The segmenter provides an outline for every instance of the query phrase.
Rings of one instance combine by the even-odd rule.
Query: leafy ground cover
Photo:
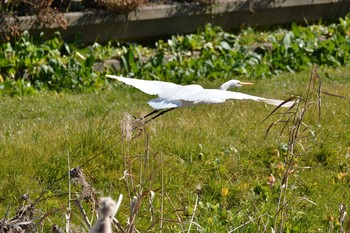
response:
[[[208,26],[197,34],[174,36],[167,41],[158,41],[154,48],[137,45],[123,45],[112,42],[104,46],[97,44],[85,46],[77,41],[71,44],[65,43],[57,33],[48,41],[31,37],[28,33],[24,33],[15,43],[3,43],[0,48],[0,94],[7,95],[30,94],[39,91],[54,90],[59,92],[64,91],[74,92],[95,91],[105,88],[106,81],[104,76],[106,72],[117,72],[111,68],[102,70],[96,69],[96,63],[102,63],[107,59],[115,59],[121,63],[121,74],[147,79],[155,79],[171,81],[178,83],[190,83],[207,80],[229,79],[231,77],[239,75],[255,79],[270,77],[284,71],[297,72],[310,68],[313,63],[321,67],[337,67],[348,65],[350,60],[349,32],[350,18],[347,17],[327,26],[317,25],[306,27],[292,25],[290,30],[279,29],[273,32],[255,32],[250,29],[245,30],[238,34],[228,33],[217,27]]]
[[[151,231],[183,232],[189,230],[203,232],[257,231],[270,232],[271,228],[287,232],[337,232],[345,228],[349,218],[343,219],[339,206],[347,207],[350,201],[346,194],[349,187],[350,132],[348,127],[350,120],[348,108],[350,100],[322,94],[321,117],[320,121],[314,104],[317,98],[310,101],[310,114],[304,118],[308,137],[301,137],[295,149],[298,155],[293,161],[295,170],[290,173],[287,188],[282,188],[284,172],[287,168],[288,134],[280,134],[281,126],[273,127],[265,140],[265,135],[270,123],[281,115],[275,114],[265,122],[260,122],[274,109],[270,106],[254,102],[231,102],[221,105],[201,106],[173,111],[159,118],[147,126],[143,132],[139,131],[132,133],[133,139],[124,131],[128,128],[127,112],[138,117],[149,111],[146,101],[149,97],[132,88],[115,83],[107,86],[104,91],[75,94],[53,92],[14,97],[3,96],[1,100],[0,113],[1,132],[0,137],[1,164],[0,175],[0,215],[7,218],[33,215],[39,231],[47,232],[54,224],[62,230],[65,226],[65,214],[70,213],[72,217],[70,227],[73,232],[86,232],[88,227],[75,203],[79,203],[86,212],[89,220],[94,222],[95,206],[94,201],[100,196],[112,195],[116,200],[121,193],[125,196],[117,216],[121,229],[135,229],[142,232]],[[256,80],[254,87],[239,89],[243,92],[272,98],[287,98],[292,93],[298,95],[305,94],[310,76],[310,70],[293,74],[284,73],[277,77]],[[350,71],[348,67],[333,69],[318,69],[323,81],[322,91],[348,97]],[[79,166],[84,175],[77,176],[70,183],[67,174],[69,170]],[[286,191],[285,209],[278,208],[281,189]],[[202,83],[208,87],[219,86],[219,82]],[[138,203],[137,208],[132,207],[132,203]],[[130,216],[134,219],[130,225]],[[28,229],[34,225],[29,223]],[[31,203],[31,209],[26,208]]]

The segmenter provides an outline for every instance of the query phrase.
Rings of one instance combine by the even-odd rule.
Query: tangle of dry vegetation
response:
[[[298,166],[300,157],[304,155],[303,152],[305,152],[303,144],[315,136],[315,126],[313,120],[319,124],[321,117],[321,95],[325,94],[330,96],[343,98],[342,96],[326,93],[321,90],[322,84],[322,80],[317,71],[317,67],[315,64],[311,71],[309,82],[306,92],[298,97],[294,105],[281,115],[279,119],[270,124],[267,130],[266,137],[270,130],[270,129],[278,124],[282,124],[282,128],[280,132],[281,137],[288,137],[287,152],[285,155],[283,164],[284,170],[280,184],[280,190],[276,212],[274,218],[274,226],[271,232],[285,232],[287,223],[291,217],[290,212],[291,199],[296,198],[290,196],[288,192],[290,184],[294,174],[302,168]],[[340,202],[339,209],[339,219],[341,232],[344,232],[343,226],[345,225],[344,218],[345,218],[343,204]],[[300,198],[314,205],[318,205],[314,202],[304,197]],[[271,116],[276,111],[273,111],[267,118]],[[303,167],[303,169],[307,169],[310,167]]]
[[[4,41],[8,41],[11,39],[20,35],[19,24],[20,22],[19,17],[21,16],[32,15],[36,17],[35,23],[43,26],[44,27],[49,28],[56,24],[65,29],[67,26],[67,22],[62,13],[68,9],[70,4],[70,0],[48,0],[50,1],[42,0],[0,0],[2,1],[0,9],[0,39]]]
[[[0,0],[1,4],[0,9],[0,40],[4,41],[8,41],[20,35],[19,25],[20,23],[19,17],[24,16],[35,16],[36,20],[34,24],[38,24],[46,28],[50,28],[54,25],[58,25],[65,30],[67,26],[67,21],[64,16],[63,13],[71,11],[73,3],[73,0]],[[82,8],[89,9],[91,8],[108,10],[120,14],[126,14],[134,10],[135,10],[143,4],[147,2],[147,0],[81,0]]]

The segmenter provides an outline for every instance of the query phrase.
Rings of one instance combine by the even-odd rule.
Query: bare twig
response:
[[[257,219],[259,219],[268,214],[266,214],[265,212],[265,214],[261,215],[250,220],[244,223],[230,231],[227,233],[231,233],[241,228],[254,221]]]
[[[82,214],[83,218],[83,219],[87,225],[89,229],[91,228],[91,224],[84,209],[81,204],[81,202],[77,199],[75,200],[74,201],[74,202],[81,214]]]
[[[71,208],[71,184],[70,175],[71,171],[70,164],[70,155],[71,154],[67,153],[67,157],[68,175],[68,204],[67,211],[65,217],[66,215],[66,233],[68,233],[70,232],[70,228]]]
[[[161,190],[162,194],[161,195],[161,218],[162,220],[163,219],[164,209],[164,174],[163,159],[163,155],[161,155],[160,163],[161,169]],[[164,228],[163,227],[163,221],[161,220],[160,223],[160,229]]]
[[[182,220],[181,218],[176,210],[176,209],[172,201],[171,200],[171,199],[167,193],[168,192],[164,192],[165,194],[165,195],[169,201],[171,205],[174,210],[177,217],[179,223],[181,223],[180,226],[183,233],[184,231],[184,229],[182,225],[184,224],[182,224]]]
[[[340,204],[339,207],[339,217],[340,231],[341,233],[345,232],[344,229],[344,221],[347,214],[346,209],[346,207],[342,204]]]
[[[119,209],[122,202],[123,196],[124,195],[120,194],[118,200],[116,204],[115,212],[114,216],[116,215]],[[123,233],[125,232],[125,231],[121,225],[120,224],[116,217],[113,217],[113,220],[116,224],[119,230]]]
[[[199,195],[196,195],[196,199],[192,215],[189,226],[188,231],[188,233],[190,232],[192,225],[193,221],[194,223],[194,218],[197,207]]]

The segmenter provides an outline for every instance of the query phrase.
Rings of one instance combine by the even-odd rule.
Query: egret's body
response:
[[[116,79],[128,85],[130,85],[140,90],[145,93],[152,95],[158,95],[158,98],[147,101],[148,103],[155,110],[179,108],[180,107],[188,107],[199,104],[216,104],[223,103],[227,100],[231,99],[240,100],[250,100],[262,102],[277,106],[283,105],[283,107],[289,107],[295,102],[287,102],[286,104],[284,100],[271,99],[255,96],[237,92],[225,91],[229,88],[244,85],[253,85],[250,83],[243,83],[237,80],[231,80],[225,83],[218,89],[205,89],[201,86],[196,84],[190,85],[180,85],[168,82],[149,80],[143,80],[111,75],[106,76],[110,78]]]

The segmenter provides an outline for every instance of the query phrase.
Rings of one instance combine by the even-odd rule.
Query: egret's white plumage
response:
[[[158,95],[158,98],[147,101],[148,103],[154,110],[168,109],[182,107],[187,107],[199,104],[218,104],[230,99],[239,100],[250,100],[267,103],[275,106],[279,106],[284,102],[283,107],[289,107],[293,105],[293,101],[285,103],[283,100],[271,99],[255,96],[237,92],[227,91],[227,89],[235,86],[248,85],[252,85],[252,83],[244,83],[237,80],[231,80],[225,83],[218,89],[205,89],[201,86],[196,84],[190,85],[180,85],[168,82],[149,80],[142,80],[113,75],[106,75],[107,77],[118,80],[128,85],[135,87],[145,93],[152,95]]]

